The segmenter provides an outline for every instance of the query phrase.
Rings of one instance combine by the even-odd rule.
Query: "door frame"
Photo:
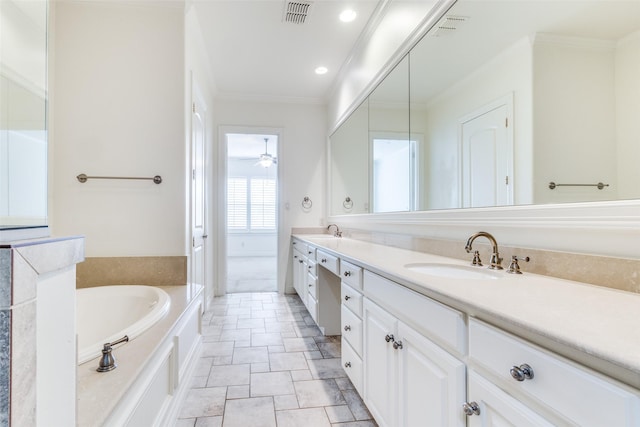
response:
[[[227,292],[227,269],[226,265],[227,257],[227,180],[228,171],[227,158],[227,134],[233,133],[242,134],[265,134],[276,135],[278,139],[276,154],[278,160],[277,171],[277,187],[276,214],[277,238],[276,261],[277,291],[280,295],[285,293],[285,281],[280,279],[280,256],[283,243],[287,237],[283,232],[283,216],[281,210],[281,196],[283,192],[283,147],[283,128],[272,127],[221,125],[218,128],[218,173],[217,177],[218,185],[218,230],[216,242],[218,258],[217,283],[215,287],[215,296],[224,296]]]

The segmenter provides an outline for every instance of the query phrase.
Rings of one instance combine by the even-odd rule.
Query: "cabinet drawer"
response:
[[[315,260],[316,258],[316,248],[310,245],[306,244],[304,246],[305,250],[304,252],[309,259]]]
[[[308,259],[307,262],[307,272],[312,275],[315,276],[317,275],[316,266],[317,265],[316,262],[311,259]]]
[[[584,426],[630,426],[640,419],[640,397],[620,384],[620,386],[543,349],[534,346],[491,326],[470,318],[469,343],[470,360],[480,365],[502,381],[509,387],[532,398],[557,411],[574,423]],[[529,365],[533,373],[532,377],[519,381],[513,378],[511,371],[513,367],[522,368],[523,364]]]
[[[317,303],[315,298],[309,294],[307,294],[306,306],[313,320],[317,323]]]
[[[335,256],[327,253],[320,249],[317,250],[316,259],[319,264],[327,269],[337,275],[339,274],[339,259]]]
[[[359,356],[362,356],[363,333],[362,320],[347,308],[343,305],[341,309],[341,321],[342,337],[348,341],[352,347]]]
[[[341,288],[341,299],[342,303],[350,309],[354,313],[358,316],[362,318],[362,297],[361,293],[355,290],[343,282],[342,281]]]
[[[356,353],[347,341],[343,336],[341,349],[342,363],[343,367],[349,378],[360,395],[363,396],[363,367],[362,360]]]
[[[315,299],[317,300],[317,277],[310,273],[307,273],[307,281],[306,281],[308,293]]]
[[[342,281],[357,289],[362,290],[362,268],[341,259],[340,264],[340,274]]]
[[[397,317],[424,335],[460,354],[466,354],[466,326],[463,314],[453,309],[389,280],[365,270],[363,276],[363,288],[366,295],[391,312]]]

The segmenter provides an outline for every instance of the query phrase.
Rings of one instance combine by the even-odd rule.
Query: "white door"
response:
[[[466,374],[465,365],[437,345],[400,321],[398,328],[398,343],[403,345],[398,351],[399,359],[399,401],[401,406],[399,411],[400,421],[398,425],[405,427],[422,426],[466,426],[466,417],[461,410],[461,406],[465,400],[466,394]]]
[[[205,168],[206,154],[206,134],[205,119],[206,107],[194,83],[192,91],[192,118],[191,122],[192,128],[191,148],[192,156],[191,163],[192,167],[191,180],[191,222],[192,226],[191,235],[192,239],[191,258],[191,286],[199,285],[203,287],[205,304],[210,300],[207,294],[205,275],[206,269],[206,250],[205,239],[207,238],[206,231],[206,172]]]
[[[375,304],[365,299],[364,304],[364,398],[365,404],[381,427],[396,427],[398,405],[396,389],[397,380],[396,359],[396,353],[393,348],[393,341],[397,326],[397,319]]]
[[[512,175],[513,163],[511,106],[508,98],[486,106],[468,116],[460,121],[460,130],[462,150],[462,177],[463,207],[481,207],[509,205],[513,204],[513,179]]]

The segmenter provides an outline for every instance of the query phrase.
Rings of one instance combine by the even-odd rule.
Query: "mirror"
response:
[[[45,0],[2,0],[0,4],[0,229],[11,229],[47,225],[47,127],[46,116],[47,88],[46,84],[47,68],[47,4]]]
[[[635,167],[640,160],[640,77],[640,1],[520,1],[516,2],[459,0],[409,53],[409,140],[416,141],[416,201],[411,210],[443,209],[633,199],[640,199],[640,168]],[[394,70],[380,86],[390,86],[397,78]],[[389,93],[404,94],[406,89],[401,82],[395,89],[387,88]],[[345,214],[333,204],[331,214]],[[337,161],[333,154],[337,152],[332,136],[332,162]],[[337,132],[351,121],[347,119]]]

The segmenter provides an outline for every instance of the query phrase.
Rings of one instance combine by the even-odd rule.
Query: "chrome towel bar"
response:
[[[600,190],[601,190],[605,187],[609,187],[609,184],[604,184],[601,182],[596,183],[598,184],[558,184],[554,182],[550,182],[548,186],[551,190],[555,189],[556,187],[567,186],[592,186],[596,187]]]
[[[89,179],[104,179],[137,180],[152,180],[156,184],[160,184],[162,181],[162,177],[158,175],[151,177],[123,177],[101,176],[88,176],[85,174],[80,174],[75,178],[81,183],[85,183]]]

